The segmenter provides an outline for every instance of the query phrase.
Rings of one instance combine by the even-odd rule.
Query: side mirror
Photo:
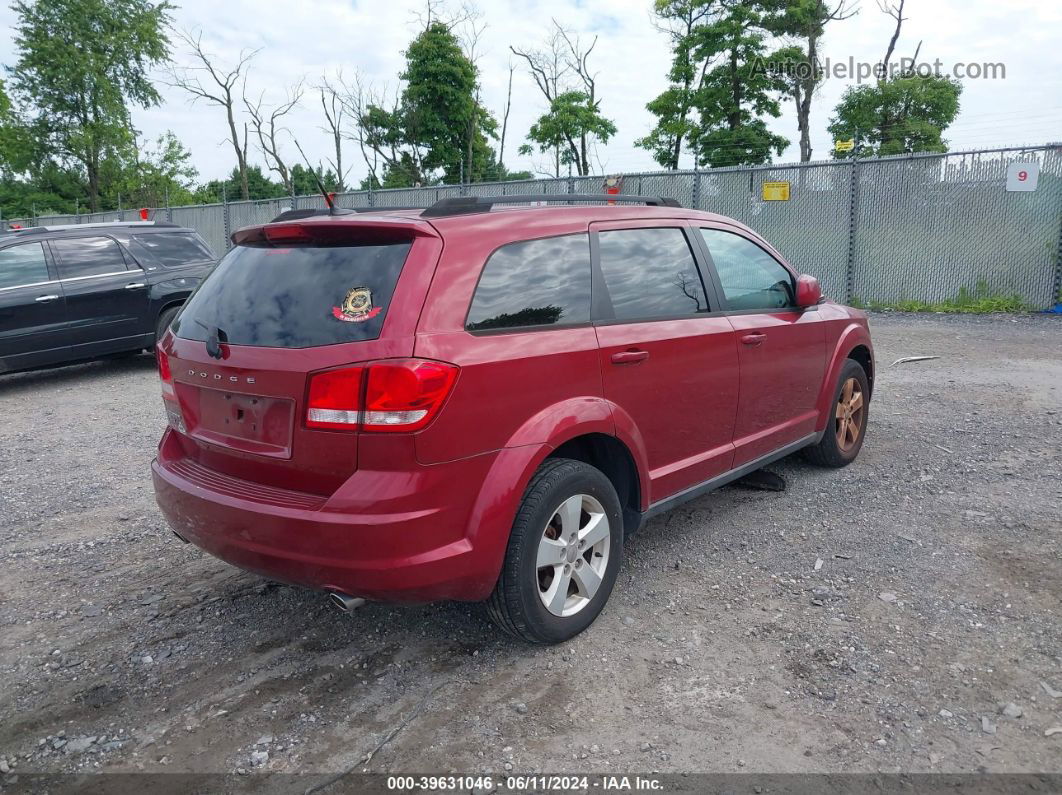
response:
[[[796,303],[799,308],[805,308],[817,305],[822,300],[822,292],[819,282],[815,277],[805,274],[798,276],[796,283]]]

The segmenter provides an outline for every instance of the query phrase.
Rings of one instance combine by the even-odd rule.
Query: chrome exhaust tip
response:
[[[328,596],[329,601],[341,611],[348,614],[351,613],[366,603],[366,599],[358,597],[354,597],[344,594],[336,592],[330,592]]]

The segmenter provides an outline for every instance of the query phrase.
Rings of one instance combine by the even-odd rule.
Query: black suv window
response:
[[[194,232],[159,232],[157,233],[134,235],[133,241],[147,251],[157,263],[165,267],[175,267],[212,260],[214,256],[207,244]]]
[[[694,258],[682,229],[671,227],[603,231],[599,233],[600,264],[617,320],[628,320],[683,316],[707,311],[708,304]]]
[[[50,244],[58,259],[59,278],[65,279],[121,272],[127,269],[121,250],[115,241],[107,237],[88,237],[71,239],[53,239]]]
[[[192,296],[171,328],[181,338],[206,341],[216,330],[220,341],[238,345],[296,348],[378,339],[395,287],[411,246],[408,241],[380,245],[296,246],[285,248],[237,246],[228,252]]]
[[[502,247],[493,253],[485,265],[469,311],[466,326],[468,330],[502,329],[563,324],[584,323],[590,321],[591,275],[589,241],[586,233],[513,243]]]
[[[707,245],[729,307],[733,310],[760,309],[778,309],[795,305],[794,287],[790,272],[762,248],[745,238],[723,230],[702,228],[701,233]]]
[[[11,246],[0,250],[0,289],[46,282],[50,279],[42,244],[38,242]]]

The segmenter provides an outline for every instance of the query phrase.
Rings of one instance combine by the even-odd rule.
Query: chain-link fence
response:
[[[743,221],[773,243],[799,270],[818,276],[827,295],[841,300],[892,303],[904,300],[936,302],[955,298],[963,291],[1020,297],[1028,306],[1046,309],[1062,299],[1062,146],[1052,146],[858,160],[624,175],[622,193],[674,197],[684,206],[717,213]],[[336,203],[342,207],[426,207],[439,200],[456,196],[555,195],[604,192],[601,177],[568,178],[339,193]],[[196,229],[219,254],[229,248],[231,233],[242,226],[266,223],[286,209],[324,208],[320,195],[156,209],[151,217]],[[6,222],[44,225],[137,219],[137,210],[74,216],[45,216]],[[1007,173],[1011,163],[1036,164],[1040,179],[1036,191],[1008,192]],[[764,200],[764,182],[788,182],[789,200]]]

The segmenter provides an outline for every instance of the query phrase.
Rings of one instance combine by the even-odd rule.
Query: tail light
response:
[[[364,370],[361,366],[336,370],[324,371],[311,376],[309,390],[307,418],[307,427],[344,430],[356,428],[360,421],[360,409]]]
[[[362,366],[319,372],[310,377],[306,426],[312,428],[371,431],[376,432],[409,432],[425,427],[434,417],[452,389],[459,370],[456,365],[421,359],[383,360]]]
[[[172,384],[173,379],[168,356],[160,347],[156,347],[156,357],[159,374],[161,381],[165,384]]]
[[[168,422],[171,426],[182,433],[186,432],[186,426],[175,389],[169,359],[166,353],[162,349],[160,345],[155,348],[159,375],[161,383],[163,400]]]

